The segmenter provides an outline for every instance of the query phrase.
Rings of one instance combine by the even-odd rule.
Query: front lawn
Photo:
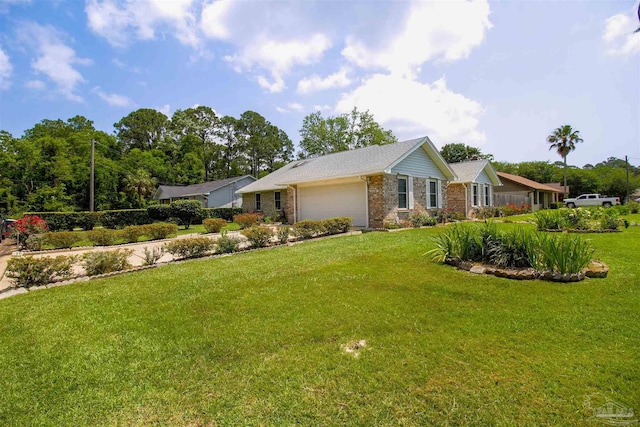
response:
[[[627,406],[640,408],[640,268],[636,258],[640,248],[640,228],[632,227],[620,234],[588,235],[598,257],[612,267],[608,278],[563,285],[541,281],[515,282],[491,276],[479,276],[434,263],[423,254],[433,247],[429,237],[440,232],[439,228],[368,234],[306,242],[298,245],[179,264],[17,296],[0,301],[0,425],[506,425],[586,425],[592,413],[583,407],[588,395],[600,393]],[[366,345],[355,353],[346,352],[344,345],[366,339]]]

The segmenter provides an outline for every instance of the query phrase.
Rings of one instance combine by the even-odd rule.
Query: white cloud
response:
[[[169,117],[170,115],[171,109],[169,104],[162,105],[164,106],[154,108],[158,111],[164,114]],[[197,104],[196,105],[197,107]]]
[[[233,0],[217,0],[203,6],[201,18],[201,27],[204,33],[209,37],[215,39],[228,40],[231,36],[231,32],[227,25],[227,21],[233,4]]]
[[[8,55],[0,48],[0,90],[4,90],[9,88],[11,83],[9,79],[11,78],[13,68]]]
[[[297,93],[305,94],[324,90],[336,87],[343,88],[351,84],[351,80],[347,76],[348,69],[342,67],[340,70],[324,78],[314,75],[303,79],[298,82],[297,89]]]
[[[136,105],[133,100],[126,96],[113,93],[108,93],[104,91],[98,86],[97,86],[92,89],[92,92],[98,96],[104,101],[108,104],[112,106],[126,108],[132,108]]]
[[[489,18],[489,6],[487,0],[471,1],[415,1],[411,4],[406,20],[397,34],[392,34],[382,38],[376,46],[372,46],[353,36],[347,36],[346,45],[342,52],[343,56],[352,63],[362,68],[380,68],[403,76],[414,77],[420,70],[420,66],[427,61],[432,60],[454,61],[467,57],[473,49],[482,43],[486,31],[492,27]]]
[[[270,72],[273,82],[268,81],[266,77],[258,76],[258,84],[271,92],[281,92],[285,87],[283,78],[296,65],[307,65],[318,62],[326,50],[330,48],[331,42],[325,35],[317,33],[305,38],[293,39],[282,41],[271,39],[265,35],[259,36],[254,42],[247,45],[234,55],[228,55],[224,58],[233,65],[235,70],[239,72],[259,68]]]
[[[287,104],[287,108],[276,106],[276,110],[281,113],[286,114],[290,113],[293,111],[301,112],[304,110],[304,106],[299,103],[291,102]]]
[[[314,111],[318,111],[322,112],[327,111],[331,111],[333,110],[331,106],[324,104],[326,105],[314,105],[313,107]]]
[[[43,90],[46,88],[46,84],[43,81],[39,80],[30,80],[25,83],[25,87],[29,89],[36,90]]]
[[[338,114],[351,111],[353,107],[363,110],[369,110],[378,122],[386,128],[392,129],[399,139],[416,137],[422,135],[427,135],[438,145],[454,142],[463,142],[467,144],[482,144],[487,137],[478,129],[479,117],[483,111],[482,105],[448,89],[444,77],[430,84],[418,82],[395,75],[376,74],[365,80],[362,85],[349,93],[343,94],[335,109]]]
[[[42,74],[55,83],[58,91],[71,101],[82,102],[83,98],[75,93],[77,85],[86,81],[74,65],[88,65],[93,62],[88,59],[78,57],[73,49],[66,45],[63,40],[64,34],[50,26],[41,26],[35,23],[23,23],[18,32],[18,38],[36,53],[36,58],[32,60],[31,67],[38,74]]]
[[[168,34],[173,36],[183,44],[194,47],[199,47],[200,41],[197,32],[196,16],[193,10],[193,0],[142,0],[138,1],[98,0],[89,0],[85,6],[89,28],[96,34],[105,38],[111,45],[121,47],[128,46],[134,39],[148,40],[156,38],[156,33]]]
[[[626,14],[619,14],[612,16],[606,20],[605,27],[602,38],[606,45],[606,53],[610,56],[630,56],[640,52],[640,33],[633,33],[638,27],[638,22],[635,13],[636,7],[634,10]]]

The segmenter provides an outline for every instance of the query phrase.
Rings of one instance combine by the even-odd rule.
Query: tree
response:
[[[241,146],[242,140],[240,133],[240,124],[238,120],[231,116],[224,116],[221,120],[217,135],[219,137],[224,148],[221,166],[223,174],[221,178],[227,178],[239,175],[241,167],[241,162],[242,160],[239,155],[240,151],[244,148]]]
[[[397,142],[397,138],[388,130],[383,129],[368,111],[360,112],[355,107],[350,113],[333,117],[323,118],[320,110],[305,117],[300,132],[301,137],[299,157],[303,158],[322,155],[374,145],[382,145]]]
[[[202,203],[197,200],[178,200],[171,203],[170,208],[171,216],[178,219],[185,227],[188,230],[193,220],[202,215]]]
[[[166,133],[169,121],[166,115],[153,109],[142,108],[135,111],[124,117],[118,122],[114,124],[118,141],[119,139],[127,150],[138,148],[142,150],[149,150],[155,148],[157,144],[163,140]]]
[[[214,139],[219,132],[221,121],[212,108],[204,106],[199,106],[194,108],[189,108],[185,110],[176,110],[171,119],[171,129],[180,137],[184,137],[188,135],[194,135],[199,138],[201,146],[201,155],[202,161],[205,167],[205,181],[208,181],[216,160],[215,154],[219,151],[212,148],[216,143]]]
[[[249,173],[256,177],[260,177],[260,172],[265,169],[270,172],[276,169],[280,160],[279,166],[289,161],[293,151],[293,145],[291,141],[284,131],[273,125],[258,113],[251,111],[246,111],[241,116],[236,124],[240,146],[249,166]]]
[[[132,173],[128,173],[125,179],[125,192],[136,197],[138,203],[138,207],[144,207],[145,204],[144,199],[145,196],[149,196],[153,194],[155,190],[155,181],[145,169],[138,169]]]
[[[483,154],[480,149],[460,143],[451,143],[443,146],[440,153],[448,163],[457,163],[467,161],[486,159],[489,160],[493,160],[493,155],[488,154],[488,155]]]
[[[577,143],[583,142],[583,139],[579,135],[579,131],[575,130],[569,125],[564,125],[557,128],[547,137],[547,142],[552,145],[548,150],[555,149],[560,156],[562,157],[564,165],[564,196],[568,197],[567,186],[567,165],[566,158],[569,153],[574,150]]]

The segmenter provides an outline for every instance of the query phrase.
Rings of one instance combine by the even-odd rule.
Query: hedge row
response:
[[[24,216],[36,215],[45,220],[50,231],[69,231],[80,228],[86,231],[91,230],[97,225],[112,229],[123,228],[128,226],[149,224],[155,221],[167,221],[171,219],[170,210],[170,205],[153,205],[145,209],[112,210],[95,212],[26,212]],[[242,213],[242,208],[204,208],[201,215],[191,223],[200,225],[205,218],[221,218],[227,221],[232,221],[234,215]]]

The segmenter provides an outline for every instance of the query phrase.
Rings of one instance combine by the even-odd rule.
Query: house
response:
[[[238,191],[243,196],[243,208],[248,211],[259,211],[269,216],[284,215],[290,224],[305,219],[317,220],[340,216],[351,217],[353,226],[373,228],[383,228],[384,224],[406,219],[412,211],[442,208],[446,204],[444,191],[447,182],[455,180],[456,176],[428,137],[424,137],[382,146],[373,146],[306,159],[294,161]]]
[[[255,177],[248,175],[197,184],[182,186],[176,186],[160,185],[152,198],[159,200],[160,204],[168,204],[176,200],[185,199],[193,199],[202,201],[203,207],[212,208],[242,207],[242,196],[236,194],[238,190],[256,181]]]
[[[526,178],[515,175],[502,172],[496,172],[504,186],[495,188],[495,205],[501,205],[512,204],[516,205],[529,204],[533,212],[542,209],[549,208],[550,203],[558,201],[558,194],[562,191]]]
[[[466,217],[471,216],[473,211],[478,208],[494,206],[494,187],[501,186],[502,184],[495,170],[489,161],[485,160],[475,160],[450,164],[451,168],[457,176],[457,180],[450,183],[447,187],[447,208],[460,213]]]
[[[557,200],[553,200],[553,202],[561,202],[564,198],[565,189],[563,183],[557,183],[553,182],[555,183],[544,183],[544,185],[548,186],[555,189],[559,192],[557,195]],[[569,194],[570,190],[570,186],[567,185],[566,190],[567,194]]]

